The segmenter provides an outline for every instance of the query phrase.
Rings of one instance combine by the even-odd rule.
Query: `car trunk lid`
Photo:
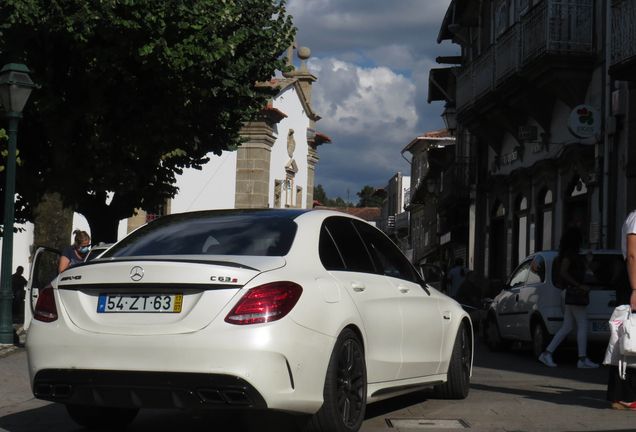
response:
[[[280,257],[242,257],[234,258],[220,257],[217,262],[212,258],[208,261],[176,257],[169,259],[130,260],[100,260],[68,269],[59,276],[57,283],[61,307],[76,326],[84,330],[97,333],[129,335],[151,335],[189,333],[203,328],[213,321],[244,285],[260,273],[284,266],[285,260]]]

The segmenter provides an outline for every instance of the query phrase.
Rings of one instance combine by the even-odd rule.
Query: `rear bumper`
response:
[[[196,332],[168,335],[133,336],[90,333],[72,326],[32,321],[26,344],[32,389],[37,398],[59,402],[108,406],[208,408],[262,408],[311,414],[320,409],[326,371],[335,338],[299,326],[290,320],[281,320],[274,325],[240,326],[218,323]]]
[[[46,369],[38,372],[34,378],[33,391],[36,398],[57,402],[85,405],[130,408],[163,408],[196,409],[267,408],[267,404],[261,394],[247,381],[238,377],[219,374],[103,370]]]

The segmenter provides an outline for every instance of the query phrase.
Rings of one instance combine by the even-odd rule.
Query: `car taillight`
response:
[[[53,288],[49,285],[40,291],[39,295],[33,315],[34,319],[44,322],[52,322],[58,319],[58,315],[55,300]]]
[[[296,283],[290,282],[274,282],[251,289],[242,297],[229,314],[225,317],[225,322],[238,325],[253,324],[276,321],[284,317],[290,312],[297,302],[302,292],[302,287]]]

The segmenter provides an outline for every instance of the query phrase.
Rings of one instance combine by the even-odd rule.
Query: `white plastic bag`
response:
[[[619,336],[620,352],[621,356],[636,356],[636,318],[633,313],[627,313],[627,317],[622,323]],[[623,305],[628,307],[629,310],[629,306]]]
[[[620,348],[619,340],[622,323],[629,317],[630,307],[629,305],[623,305],[616,307],[609,320],[610,332],[610,337],[603,364],[608,365],[619,366]]]
[[[636,351],[632,351],[636,348],[636,316],[630,312],[630,305],[623,305],[616,307],[609,321],[610,327],[610,338],[603,364],[618,366],[620,378],[625,379],[627,367],[636,368]]]

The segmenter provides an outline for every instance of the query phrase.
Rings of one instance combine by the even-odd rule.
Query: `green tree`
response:
[[[208,161],[207,153],[235,149],[240,143],[239,132],[244,122],[253,120],[271,94],[254,83],[270,80],[276,69],[285,69],[285,60],[280,56],[292,42],[296,30],[285,10],[285,2],[254,0],[95,0],[11,0],[3,3],[0,9],[0,64],[12,62],[27,65],[38,88],[33,92],[21,122],[18,143],[22,163],[16,173],[17,208],[25,208],[26,219],[32,219],[34,209],[45,195],[59,193],[65,207],[73,208],[86,217],[91,227],[93,241],[115,241],[119,220],[131,216],[137,208],[151,211],[176,194],[175,175],[190,167],[199,168]]]
[[[339,197],[335,199],[328,198],[325,191],[324,192],[323,186],[320,184],[314,187],[314,199],[321,203],[326,207],[354,207],[354,204],[351,202],[346,202],[343,198]]]
[[[314,186],[313,197],[313,198],[324,206],[328,206],[327,203],[331,201],[327,196],[321,184]]]
[[[360,199],[356,207],[360,208],[365,207],[375,207],[382,208],[383,199],[379,197],[374,195],[376,189],[369,185],[365,185],[362,190],[356,193]]]

